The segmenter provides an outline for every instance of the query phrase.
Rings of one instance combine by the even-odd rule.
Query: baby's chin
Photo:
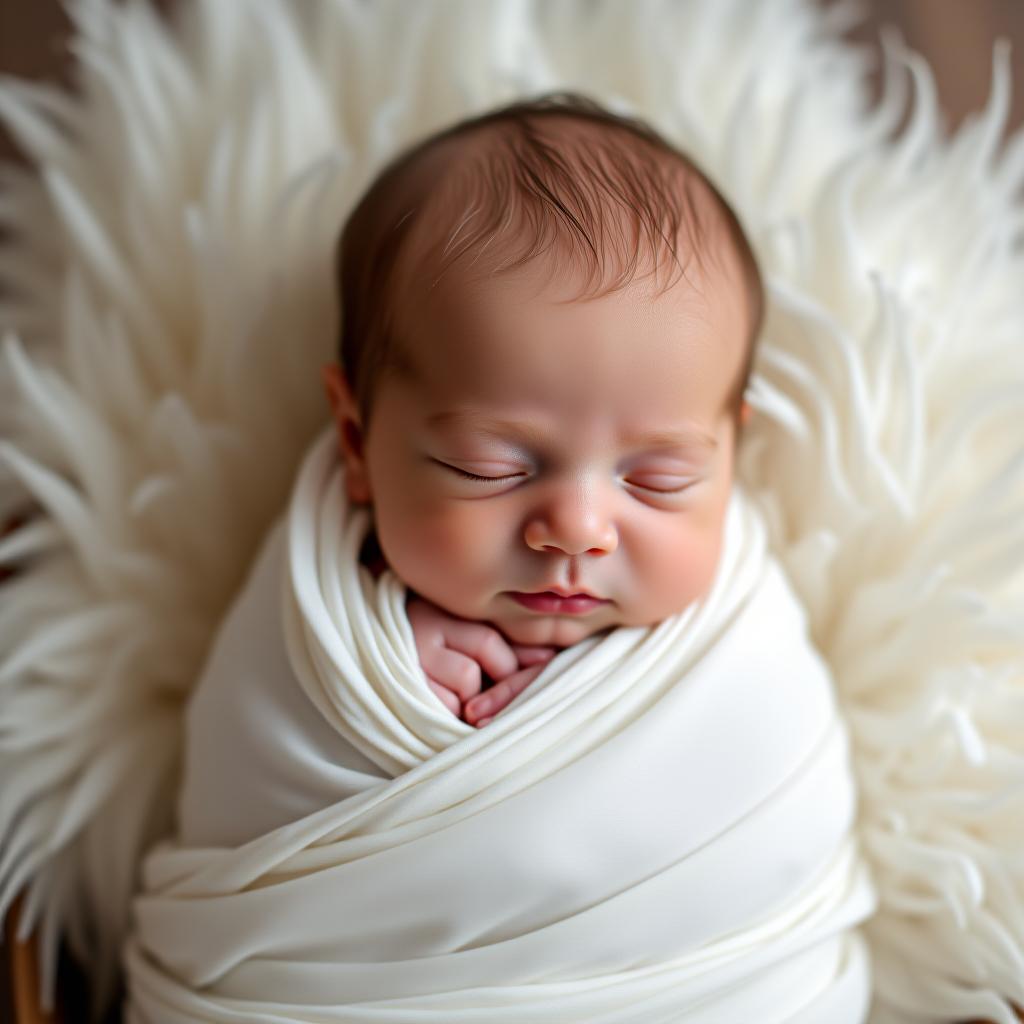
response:
[[[552,646],[562,648],[571,646],[598,632],[613,627],[615,623],[598,618],[588,621],[587,617],[574,617],[550,615],[539,615],[528,618],[507,620],[492,618],[491,623],[512,643],[527,645]]]

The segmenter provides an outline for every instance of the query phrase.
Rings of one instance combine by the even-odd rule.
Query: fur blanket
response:
[[[77,0],[78,91],[4,83],[0,113],[37,166],[3,169],[0,400],[3,510],[31,509],[34,519],[0,544],[0,560],[21,570],[0,592],[0,911],[26,887],[24,929],[38,928],[49,986],[62,934],[94,975],[98,1005],[111,999],[142,852],[169,831],[179,778],[182,710],[220,620],[284,499],[300,456],[325,421],[317,370],[332,354],[336,324],[330,259],[338,227],[372,174],[404,143],[456,118],[521,94],[568,86],[645,117],[699,160],[741,215],[769,281],[769,309],[751,397],[756,413],[738,468],[834,677],[850,736],[860,797],[857,832],[879,889],[879,909],[865,929],[874,963],[875,1024],[982,1017],[1010,1024],[1009,999],[1024,1004],[1024,455],[1019,428],[1024,380],[1021,231],[1024,140],[1000,145],[1008,100],[1008,54],[997,54],[989,109],[946,140],[927,68],[890,39],[884,102],[869,110],[866,56],[837,37],[853,8],[801,0],[453,1],[443,4],[187,0],[168,27],[147,5]],[[892,136],[912,96],[907,130]]]

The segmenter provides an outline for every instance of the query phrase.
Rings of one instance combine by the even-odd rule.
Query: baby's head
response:
[[[351,501],[372,504],[379,543],[391,569],[413,590],[456,616],[492,623],[514,642],[566,646],[610,625],[653,625],[705,595],[715,575],[732,481],[736,438],[748,411],[743,397],[763,304],[761,280],[749,246],[731,209],[691,162],[639,122],[617,118],[583,98],[559,96],[502,109],[437,134],[397,159],[376,180],[346,223],[340,246],[341,366],[325,367],[325,382],[337,427]]]

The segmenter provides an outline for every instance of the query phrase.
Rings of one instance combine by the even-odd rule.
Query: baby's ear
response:
[[[322,366],[322,377],[337,432],[339,450],[345,465],[345,478],[348,497],[354,504],[369,504],[372,498],[365,456],[365,440],[359,409],[348,380],[342,368],[336,362]]]
[[[753,410],[749,403],[745,400],[743,400],[740,407],[739,418],[740,423],[743,427],[747,426],[752,416]]]

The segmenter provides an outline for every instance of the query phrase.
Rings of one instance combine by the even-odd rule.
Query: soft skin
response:
[[[609,626],[654,624],[680,611],[705,594],[715,574],[732,480],[736,418],[726,401],[740,368],[749,327],[740,270],[727,260],[705,275],[692,262],[678,281],[660,294],[649,277],[597,298],[578,300],[579,282],[560,280],[544,259],[511,273],[479,279],[457,269],[411,298],[401,332],[413,373],[385,375],[379,383],[366,429],[340,368],[325,368],[328,394],[338,429],[350,500],[373,505],[378,539],[390,567],[413,591],[456,617],[493,624],[512,643],[565,647]],[[512,594],[556,590],[590,593],[606,602],[581,615],[539,612],[521,606]]]
[[[557,650],[551,647],[510,644],[490,625],[454,617],[421,597],[408,601],[407,611],[421,665],[427,677],[428,685],[452,713],[477,726],[483,726],[533,681]],[[495,685],[482,694],[483,670],[495,681]]]

